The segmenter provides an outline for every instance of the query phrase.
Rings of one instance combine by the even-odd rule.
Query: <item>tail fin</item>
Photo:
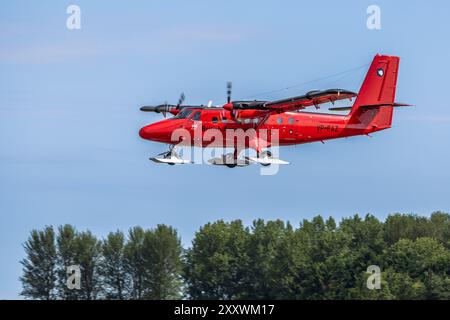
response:
[[[356,125],[360,129],[365,129],[368,131],[375,131],[385,129],[390,127],[392,122],[392,116],[395,97],[397,79],[399,63],[399,57],[382,55],[377,54],[374,58],[359,92],[350,114],[349,124]]]

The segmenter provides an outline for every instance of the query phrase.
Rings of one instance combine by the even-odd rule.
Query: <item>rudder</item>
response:
[[[368,131],[373,131],[385,129],[391,126],[393,109],[394,104],[399,64],[399,57],[393,56],[381,55],[377,54],[374,58],[359,92],[350,114],[349,124],[357,125],[360,129],[364,128]]]

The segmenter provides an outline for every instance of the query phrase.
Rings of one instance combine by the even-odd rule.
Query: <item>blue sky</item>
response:
[[[161,222],[176,227],[187,246],[201,224],[218,219],[241,219],[248,223],[257,218],[289,220],[296,225],[303,219],[319,214],[339,218],[357,213],[371,213],[383,220],[391,212],[411,212],[428,215],[435,210],[450,211],[449,183],[450,171],[450,109],[447,101],[450,45],[447,40],[450,29],[447,16],[450,9],[449,1],[434,1],[431,7],[424,1],[233,1],[120,1],[0,1],[0,298],[18,298],[23,242],[32,228],[70,223],[81,229],[89,229],[100,236],[117,229],[126,230],[135,224],[150,228]],[[181,91],[185,91],[187,103],[225,102],[225,81],[233,80],[233,98],[240,98],[327,76],[369,63],[377,52],[401,56],[397,101],[415,104],[414,108],[396,110],[392,129],[373,134],[372,138],[358,137],[281,149],[282,158],[293,162],[274,176],[260,176],[258,166],[234,169],[201,165],[168,167],[153,164],[146,159],[167,149],[165,145],[141,140],[137,134],[140,127],[160,119],[158,115],[144,114],[138,111],[139,105],[176,101]],[[348,76],[312,83],[262,98],[278,98],[330,87],[338,87],[358,91],[365,69]],[[380,5],[382,30],[375,31],[366,29],[366,9],[371,4]],[[75,3],[81,7],[81,30],[66,30],[66,7]]]

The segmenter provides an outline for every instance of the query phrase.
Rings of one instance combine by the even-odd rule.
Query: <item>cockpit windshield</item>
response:
[[[188,117],[188,116],[194,111],[190,109],[185,109],[181,110],[175,117],[172,118],[175,119],[184,119]]]

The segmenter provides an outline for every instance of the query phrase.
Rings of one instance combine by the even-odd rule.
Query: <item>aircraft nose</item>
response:
[[[149,125],[144,127],[139,130],[139,136],[143,139],[148,140],[153,140],[151,139],[155,138],[155,131],[152,125],[151,124]]]
[[[148,126],[144,126],[146,127],[142,127],[139,132],[139,136],[144,139],[151,139],[151,129],[147,127],[150,127]]]
[[[175,120],[164,120],[159,122],[148,125],[140,129],[139,134],[141,138],[148,140],[156,141],[161,142],[165,142],[170,141],[173,131],[180,127],[180,123]]]
[[[140,129],[139,134],[141,138],[148,140],[158,141],[165,137],[165,133],[164,127],[162,124],[156,123],[155,124],[151,124],[144,127]]]

